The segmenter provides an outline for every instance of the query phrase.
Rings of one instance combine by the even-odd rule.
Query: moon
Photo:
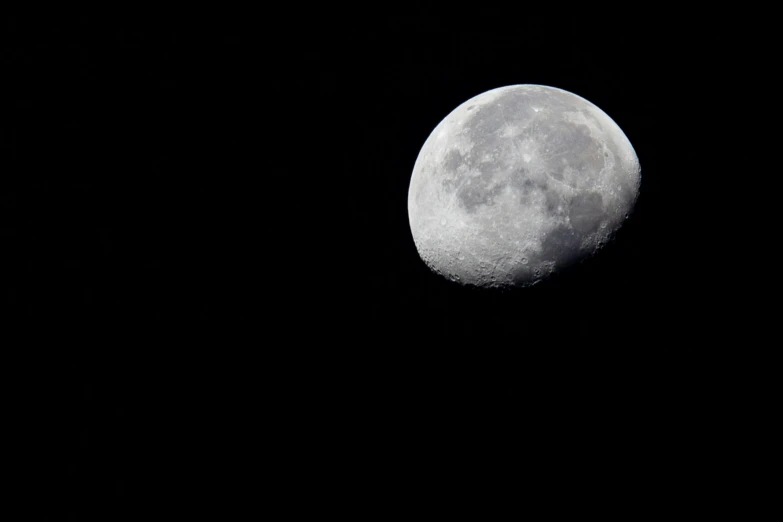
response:
[[[408,215],[413,239],[420,257],[431,270],[459,284],[501,288],[532,286],[556,272],[596,253],[611,239],[632,211],[638,197],[641,181],[641,167],[632,145],[618,125],[598,107],[576,94],[550,86],[524,84],[501,87],[480,94],[459,105],[437,125],[425,142],[415,162],[408,192]]]

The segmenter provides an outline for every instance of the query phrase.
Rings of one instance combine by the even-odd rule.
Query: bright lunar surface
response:
[[[617,124],[603,111],[585,99],[561,89],[538,85],[513,85],[486,91],[460,105],[438,124],[424,144],[415,163],[408,193],[408,214],[413,238],[420,256],[433,271],[456,282],[484,287],[523,287],[537,283],[558,270],[597,252],[620,227],[637,201],[641,180],[640,166],[634,148]]]

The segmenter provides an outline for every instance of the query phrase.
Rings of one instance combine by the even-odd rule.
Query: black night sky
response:
[[[714,265],[715,225],[730,218],[707,210],[730,160],[716,160],[708,86],[738,76],[720,31],[709,15],[697,22],[658,12],[628,13],[624,23],[593,12],[542,14],[486,8],[474,15],[448,16],[423,8],[417,13],[362,14],[328,8],[295,15],[130,18],[101,16],[3,21],[3,64],[9,89],[1,122],[3,171],[0,188],[4,329],[22,334],[14,353],[33,354],[32,377],[21,389],[19,440],[31,445],[29,470],[34,520],[133,520],[226,514],[239,501],[250,501],[260,515],[282,498],[291,514],[303,510],[330,515],[475,513],[482,518],[503,501],[525,507],[543,501],[556,511],[576,503],[620,509],[616,496],[645,504],[650,490],[632,485],[639,470],[685,477],[710,447],[701,427],[705,419],[726,406],[733,391],[708,368],[726,356],[715,339],[731,342],[723,314],[731,290],[711,283],[729,267]],[[408,224],[407,192],[414,161],[429,133],[454,107],[485,90],[523,82],[561,87],[593,102],[617,122],[634,146],[642,168],[641,192],[635,211],[610,245],[594,259],[531,289],[500,294],[460,287],[432,273],[418,257]],[[690,456],[672,472],[673,454]]]

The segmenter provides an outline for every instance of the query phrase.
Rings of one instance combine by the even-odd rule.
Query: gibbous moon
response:
[[[457,107],[437,125],[424,144],[415,163],[408,193],[408,215],[414,242],[421,258],[433,271],[456,282],[484,287],[523,287],[535,284],[558,270],[597,252],[619,229],[637,201],[641,180],[639,161],[633,147],[618,125],[598,107],[574,94],[554,87],[527,84],[502,87],[479,94]]]

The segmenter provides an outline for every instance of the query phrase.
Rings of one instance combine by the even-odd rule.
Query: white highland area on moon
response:
[[[542,85],[514,85],[486,91],[457,107],[436,127],[425,142],[414,166],[408,197],[409,219],[415,245],[424,262],[434,271],[454,281],[485,287],[529,286],[538,282],[557,270],[596,252],[620,227],[638,198],[641,179],[639,161],[627,137],[612,119],[592,103],[570,92]]]

